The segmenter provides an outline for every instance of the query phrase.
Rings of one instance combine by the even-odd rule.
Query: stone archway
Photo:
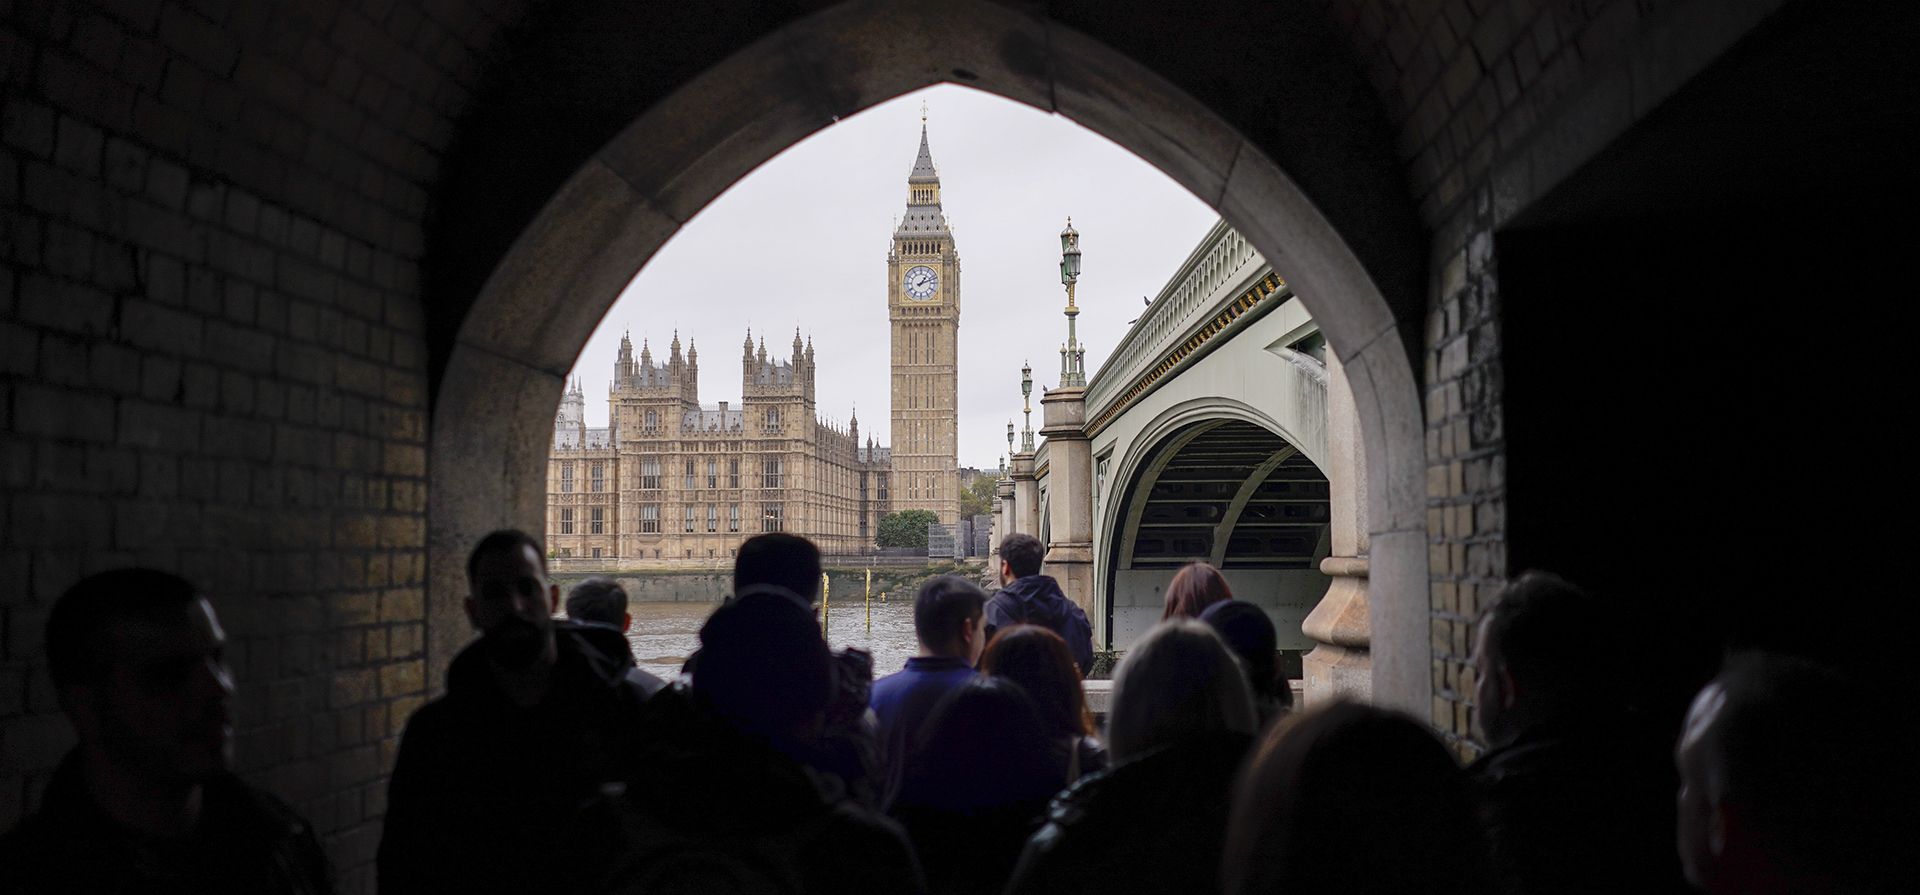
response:
[[[966,84],[1070,118],[1138,154],[1214,207],[1292,283],[1347,371],[1365,438],[1373,564],[1374,693],[1383,701],[1422,713],[1428,698],[1423,427],[1417,377],[1408,351],[1418,321],[1397,319],[1394,309],[1422,308],[1424,274],[1406,265],[1426,251],[1407,207],[1371,214],[1401,188],[1356,189],[1351,168],[1307,161],[1283,170],[1273,151],[1298,159],[1297,146],[1255,145],[1228,121],[1128,54],[1032,12],[984,2],[916,4],[876,0],[844,4],[789,23],[687,82],[631,122],[573,173],[520,234],[474,299],[440,368],[430,438],[429,667],[443,667],[468,633],[458,610],[465,547],[487,530],[507,524],[536,529],[542,517],[546,445],[563,379],[583,343],[626,283],[681,224],[747,172],[821,127],[902,93],[942,81]],[[1347,128],[1346,139],[1378,130],[1368,112],[1323,86],[1267,76],[1249,87],[1268,92],[1267,105],[1295,103],[1323,128]]]
[[[1114,524],[1105,532],[1103,617],[1110,646],[1120,650],[1158,620],[1163,587],[1176,571],[1189,562],[1204,561],[1227,572],[1238,597],[1261,605],[1274,615],[1283,648],[1297,658],[1314,645],[1301,631],[1302,622],[1327,589],[1329,579],[1318,568],[1328,554],[1331,513],[1328,478],[1305,452],[1271,427],[1234,416],[1185,422],[1145,444],[1122,478],[1124,498],[1114,500]]]

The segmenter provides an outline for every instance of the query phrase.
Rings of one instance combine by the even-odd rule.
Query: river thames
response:
[[[865,608],[860,601],[830,604],[827,637],[832,648],[857,647],[873,653],[875,678],[900,670],[917,649],[913,628],[913,613],[910,599],[884,603],[876,599],[872,605],[870,632]],[[677,674],[686,657],[698,647],[698,630],[718,604],[702,602],[633,603],[628,607],[633,621],[628,637],[639,667],[668,680]]]

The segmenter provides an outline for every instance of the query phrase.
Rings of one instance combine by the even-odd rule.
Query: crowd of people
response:
[[[1769,654],[1735,654],[1699,692],[1677,736],[1642,736],[1605,653],[1606,617],[1593,596],[1550,574],[1517,577],[1477,621],[1471,683],[1484,754],[1465,768],[1426,724],[1393,711],[1342,699],[1296,711],[1276,663],[1277,634],[1265,609],[1234,597],[1225,574],[1203,563],[1182,568],[1166,590],[1164,619],[1129,648],[1115,671],[1104,727],[1096,724],[1083,683],[1094,657],[1087,615],[1042,571],[1042,544],[1018,533],[1003,540],[997,593],[952,575],[924,582],[912,607],[919,652],[899,672],[874,680],[870,656],[826,644],[815,611],[821,557],[806,539],[777,533],[749,539],[738,553],[732,596],[712,613],[680,675],[668,682],[638,670],[626,639],[626,594],[612,580],[588,580],[562,599],[534,537],[506,530],[482,538],[468,559],[465,613],[479,635],[448,667],[445,691],[407,721],[392,772],[376,861],[379,892],[1096,893],[1664,893],[1908,892],[1906,747],[1883,732],[1854,682],[1810,661]],[[188,582],[162,571],[131,569],[88,576],[65,593],[46,621],[46,656],[54,687],[78,738],[31,817],[0,841],[0,892],[331,892],[333,879],[310,826],[283,802],[231,773],[234,686],[214,609]]]

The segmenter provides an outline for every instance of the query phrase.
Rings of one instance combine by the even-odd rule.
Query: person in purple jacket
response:
[[[913,747],[939,699],[976,675],[974,669],[986,641],[983,629],[984,591],[956,575],[943,575],[927,580],[916,592],[914,615],[919,654],[909,659],[903,670],[873,683],[870,702],[878,723],[878,737],[883,754],[882,807],[890,806],[900,789]]]
[[[999,629],[1019,624],[1034,624],[1050,629],[1066,641],[1080,674],[1084,678],[1091,668],[1093,657],[1090,622],[1083,609],[1065,596],[1056,580],[1040,573],[1045,552],[1045,546],[1032,535],[1018,533],[1007,536],[1000,545],[1002,588],[987,601],[985,612],[985,634],[988,642]]]

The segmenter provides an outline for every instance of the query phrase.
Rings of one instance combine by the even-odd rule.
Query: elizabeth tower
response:
[[[888,258],[888,304],[891,327],[891,379],[892,505],[894,510],[925,509],[934,512],[941,524],[956,525],[959,511],[957,467],[957,333],[960,310],[960,265],[951,232],[941,207],[940,182],[932,160],[924,120],[918,152],[909,179],[906,211],[893,235]]]

